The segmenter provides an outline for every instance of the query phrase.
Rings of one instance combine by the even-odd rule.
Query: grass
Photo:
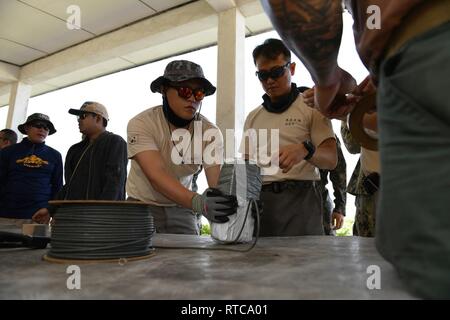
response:
[[[339,236],[352,236],[353,234],[352,229],[353,231],[353,228],[354,218],[346,217],[344,221],[344,224],[342,228],[338,230],[337,229],[336,235]]]
[[[211,234],[210,225],[205,223],[204,224],[203,222],[202,227],[200,231],[200,235],[209,235]]]

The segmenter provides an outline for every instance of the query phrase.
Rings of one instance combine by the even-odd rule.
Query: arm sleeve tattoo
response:
[[[342,32],[342,18],[343,6],[341,0],[262,0],[263,7],[271,20],[275,28],[290,49],[299,57],[311,74],[315,83],[324,85],[328,84],[329,77],[337,67],[337,57],[341,40]]]

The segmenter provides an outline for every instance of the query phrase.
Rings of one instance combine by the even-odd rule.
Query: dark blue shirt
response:
[[[22,219],[30,219],[37,210],[48,207],[48,203],[62,187],[63,177],[63,171],[62,158],[59,152],[43,143],[37,144],[30,142],[26,137],[20,143],[4,148],[0,154],[0,217]]]

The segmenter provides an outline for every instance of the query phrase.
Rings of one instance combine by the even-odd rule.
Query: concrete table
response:
[[[153,243],[156,247],[154,256],[146,260],[122,263],[79,264],[81,275],[81,289],[68,290],[67,281],[72,274],[65,273],[69,265],[51,263],[41,260],[47,250],[13,249],[0,249],[0,299],[187,299],[271,299],[415,299],[405,289],[392,266],[379,255],[374,246],[374,238],[313,236],[276,238],[260,238],[255,248],[247,253],[213,250],[179,249],[159,248],[163,246],[169,247],[192,246],[207,248],[225,247],[217,244],[209,237],[160,234],[153,237]],[[376,283],[369,278],[379,268],[381,289],[369,289],[367,283]],[[243,249],[248,245],[237,245],[226,248]]]

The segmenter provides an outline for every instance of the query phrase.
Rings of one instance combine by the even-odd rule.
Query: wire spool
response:
[[[369,150],[376,151],[378,150],[378,140],[368,135],[365,131],[363,125],[363,118],[365,114],[369,111],[374,109],[376,105],[376,94],[371,94],[366,96],[359,101],[354,109],[351,113],[349,117],[349,130],[354,140],[360,144],[363,147]]]
[[[49,203],[58,207],[54,216],[55,222],[52,227],[51,240],[51,248],[43,260],[54,262],[84,262],[88,261],[103,262],[114,262],[129,261],[148,258],[153,255],[152,238],[155,228],[148,204],[136,201],[106,201],[84,200],[75,200],[71,201],[50,201]]]

